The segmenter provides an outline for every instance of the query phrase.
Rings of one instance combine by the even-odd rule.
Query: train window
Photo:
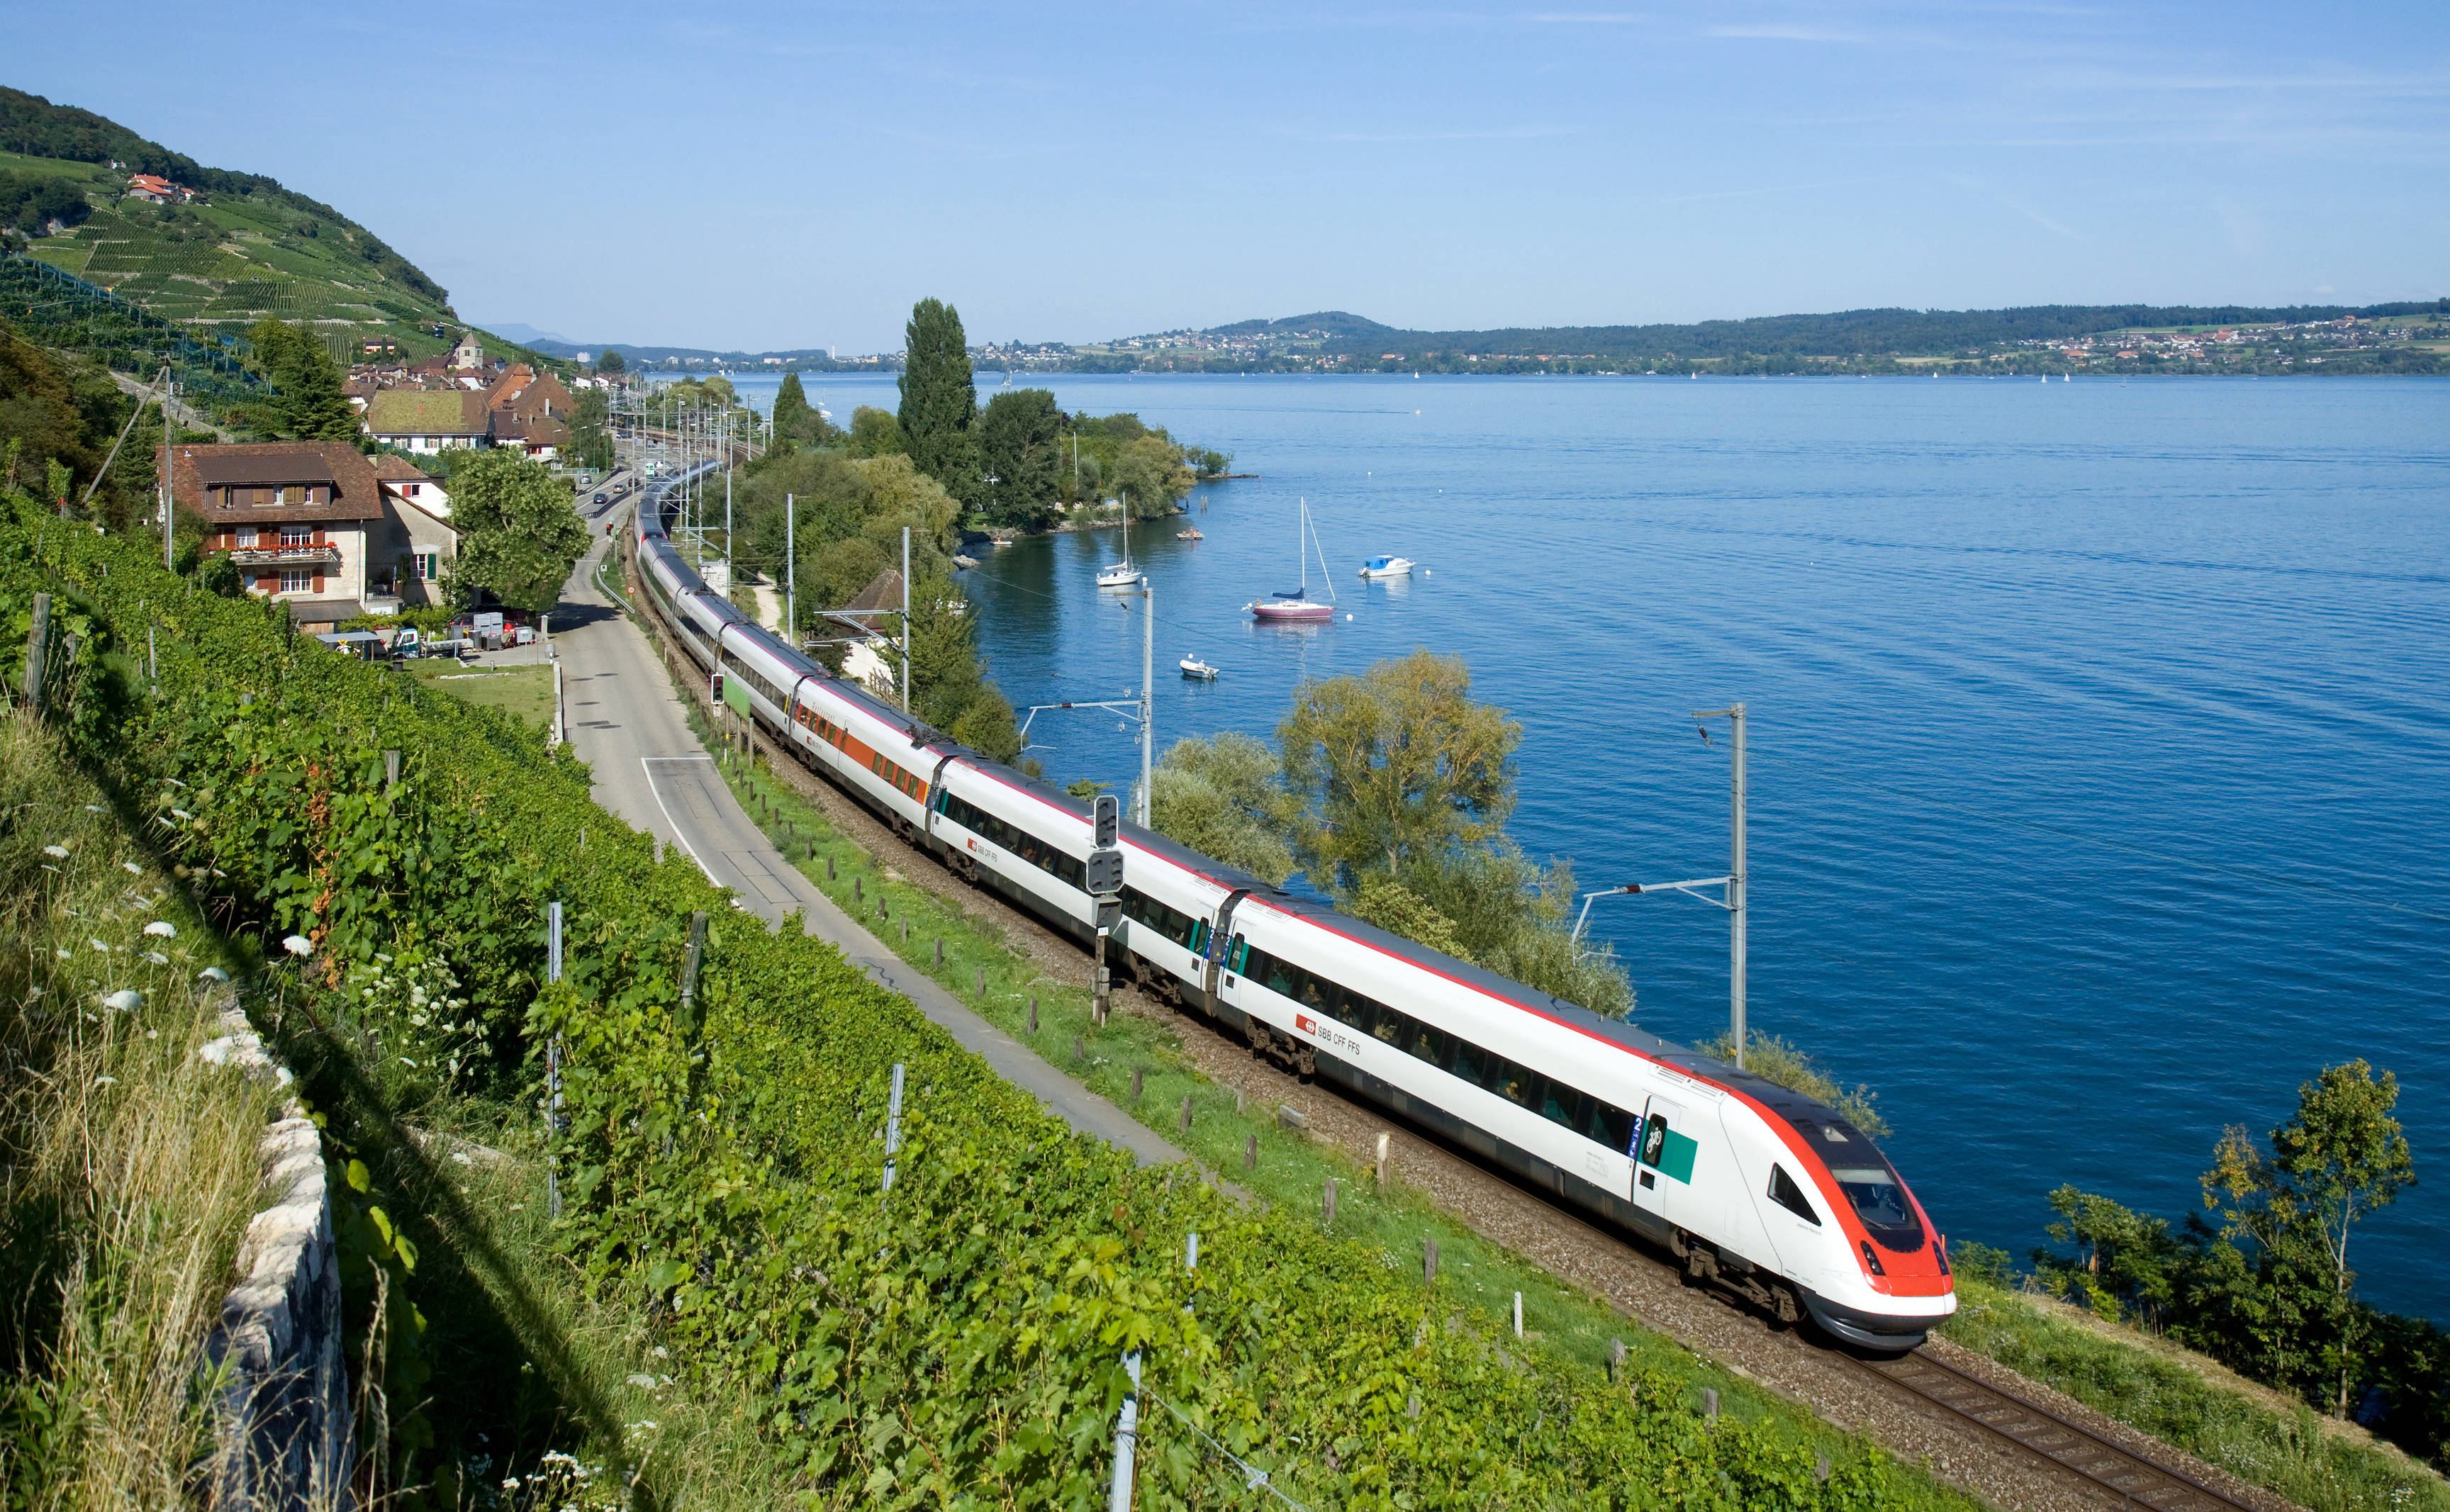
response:
[[[1466,1082],[1477,1084],[1483,1080],[1483,1063],[1488,1056],[1487,1052],[1467,1040],[1457,1038],[1450,1069],[1455,1076]]]
[[[1594,1097],[1588,1137],[1613,1151],[1629,1153],[1633,1119],[1629,1112]]]
[[[1774,1163],[1768,1190],[1770,1198],[1783,1208],[1817,1227],[1820,1226],[1820,1220],[1803,1192],[1782,1167]]]
[[[1479,1083],[1511,1103],[1527,1103],[1531,1098],[1531,1075],[1516,1063],[1498,1056],[1491,1056],[1483,1070]]]
[[[1232,972],[1240,973],[1249,954],[1249,947],[1243,935],[1235,934],[1233,939],[1226,960],[1227,969]]]
[[[1552,1081],[1544,1083],[1541,1112],[1550,1120],[1580,1132],[1585,1095],[1573,1089]]]
[[[1920,1248],[1924,1238],[1921,1225],[1907,1203],[1903,1191],[1892,1172],[1883,1167],[1833,1167],[1830,1172],[1857,1216],[1880,1242],[1892,1251],[1910,1252]]]
[[[1445,1032],[1427,1025],[1419,1025],[1409,1048],[1415,1056],[1435,1065],[1444,1065],[1451,1050],[1452,1037]]]

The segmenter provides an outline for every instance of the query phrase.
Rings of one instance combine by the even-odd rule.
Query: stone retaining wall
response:
[[[223,1375],[216,1405],[216,1446],[208,1504],[231,1512],[325,1512],[344,1504],[354,1459],[354,1418],[342,1345],[342,1310],[331,1193],[318,1128],[291,1102],[283,1116],[266,1128],[260,1148],[265,1203],[250,1222],[236,1257],[237,1283],[224,1298],[219,1323],[204,1346],[206,1369]],[[226,983],[217,988],[225,1036],[201,1048],[204,1057],[253,1076],[288,1081],[287,1071],[273,1064]]]

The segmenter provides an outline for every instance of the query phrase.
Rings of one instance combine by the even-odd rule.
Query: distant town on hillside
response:
[[[2362,306],[2247,307],[2244,306],[2057,305],[1967,311],[1876,309],[1686,323],[1431,332],[1396,328],[1341,311],[1142,335],[1092,343],[989,342],[971,347],[974,365],[985,371],[1064,373],[1185,372],[1196,373],[1799,374],[1968,372],[2343,373],[2428,374],[2450,370],[2450,300]],[[616,348],[632,365],[677,371],[754,368],[812,372],[896,370],[901,352],[839,357],[831,348],[755,352],[612,343],[593,345],[540,339],[529,342],[537,352],[576,360]]]

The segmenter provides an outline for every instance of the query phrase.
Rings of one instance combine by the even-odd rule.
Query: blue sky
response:
[[[2370,302],[2450,293],[2450,8],[2435,5],[1757,4],[1615,6],[1604,0],[1451,9],[1261,3],[1159,7],[695,5],[121,6],[106,36],[85,8],[15,2],[3,83],[101,111],[212,165],[268,173],[370,225],[449,288],[461,314],[593,340],[866,351],[897,345],[910,302],[931,293],[957,304],[973,339],[1079,339],[1336,308],[1423,328],[1662,320],[1883,305],[1958,307],[2064,301]]]

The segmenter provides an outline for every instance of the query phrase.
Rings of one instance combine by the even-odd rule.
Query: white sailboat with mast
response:
[[[1096,584],[1100,589],[1125,589],[1138,586],[1144,579],[1144,573],[1133,564],[1130,549],[1128,494],[1126,491],[1121,496],[1123,508],[1123,556],[1120,562],[1103,567],[1096,575]]]
[[[1305,497],[1299,501],[1296,551],[1302,584],[1294,591],[1280,591],[1246,606],[1246,611],[1262,623],[1329,623],[1334,618],[1333,603],[1318,603],[1308,599],[1307,567],[1312,552],[1319,552],[1323,579],[1332,601],[1334,594],[1332,576],[1327,571]]]

